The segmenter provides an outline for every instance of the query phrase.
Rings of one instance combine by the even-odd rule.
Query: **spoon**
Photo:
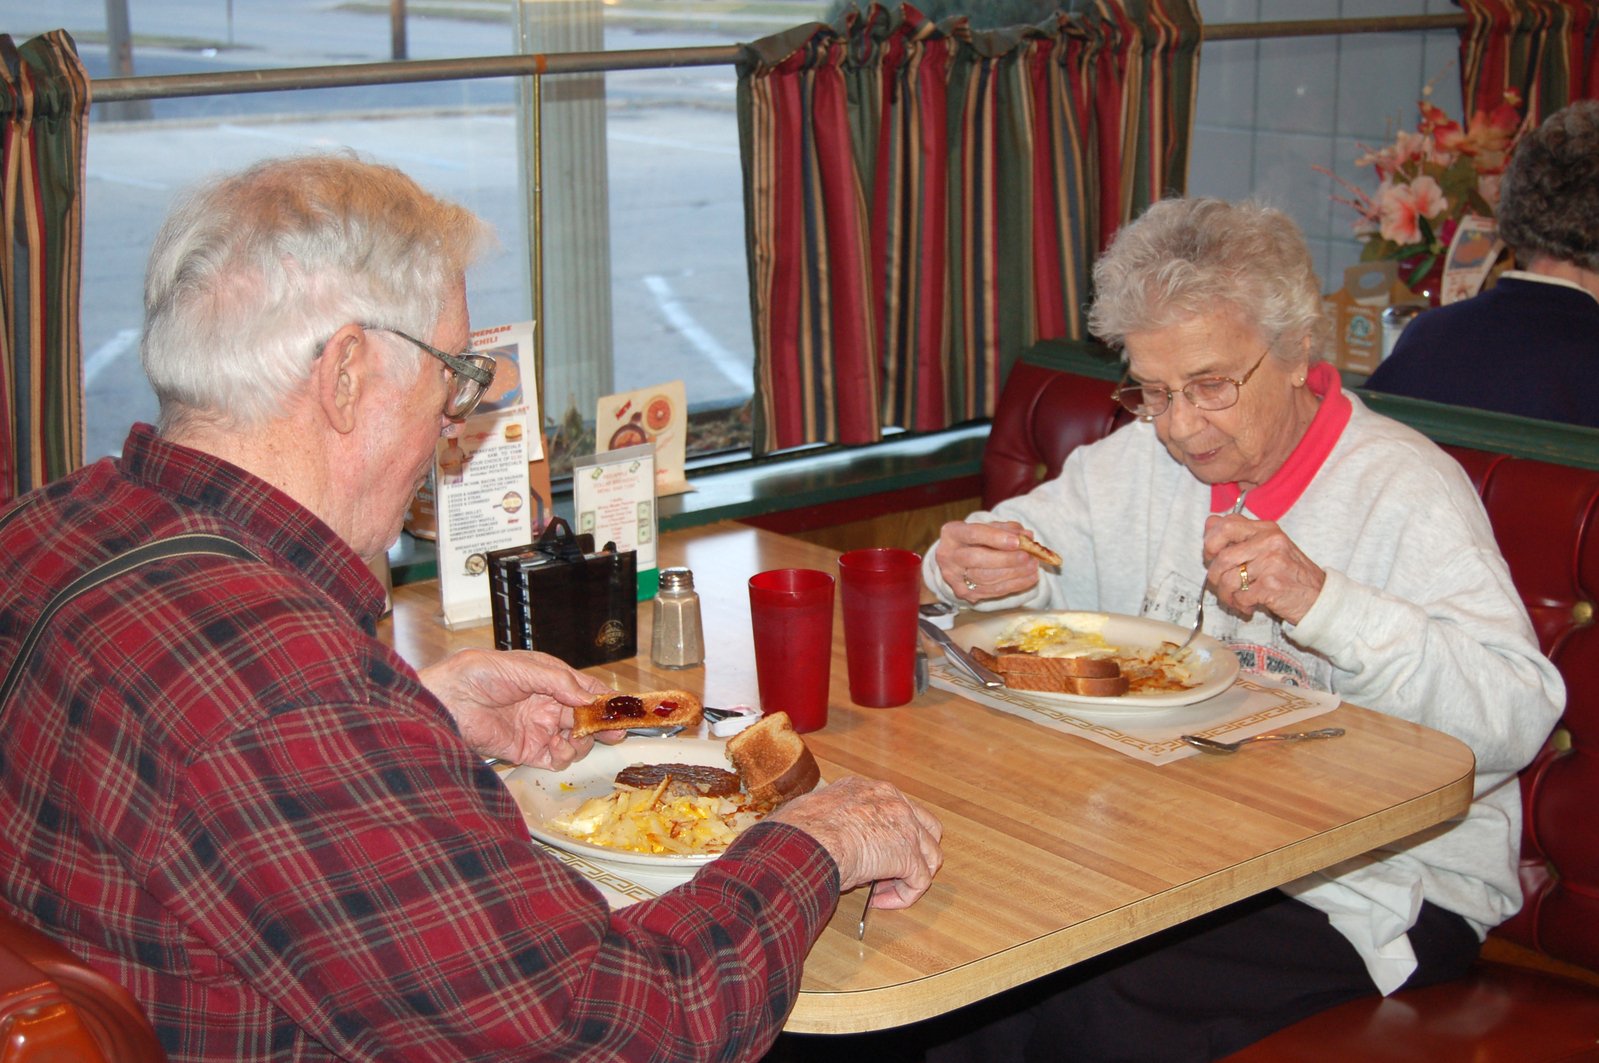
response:
[[[1291,741],[1333,738],[1344,735],[1344,729],[1335,727],[1308,731],[1284,733],[1269,733],[1257,735],[1229,742],[1221,741],[1198,735],[1181,735],[1180,740],[1203,752],[1218,755],[1232,754],[1248,743],[1270,741]]]
[[[1204,615],[1205,591],[1202,583],[1196,618],[1193,627],[1188,636],[1178,648],[1180,650],[1186,648],[1197,636],[1202,631]],[[1246,491],[1240,489],[1239,495],[1229,515],[1235,515],[1240,513],[1244,507]]]

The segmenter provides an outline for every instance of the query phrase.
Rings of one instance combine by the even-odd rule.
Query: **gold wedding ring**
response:
[[[1239,565],[1240,591],[1248,591],[1250,587],[1250,580],[1247,563]]]
[[[977,585],[968,575],[962,578],[968,591],[973,591],[977,590]]]

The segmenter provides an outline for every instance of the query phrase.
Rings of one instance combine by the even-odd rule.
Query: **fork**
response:
[[[1193,627],[1188,636],[1178,648],[1180,650],[1189,646],[1201,631],[1203,626],[1205,599],[1205,590],[1202,583],[1196,618]],[[1244,507],[1246,492],[1241,488],[1237,499],[1229,515],[1238,515]]]
[[[868,917],[870,913],[872,896],[877,880],[874,880],[865,887],[866,899],[862,909],[857,928],[857,940],[864,940]]]

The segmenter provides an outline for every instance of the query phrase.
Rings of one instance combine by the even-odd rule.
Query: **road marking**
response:
[[[752,370],[749,361],[726,349],[686,311],[665,279],[657,275],[645,275],[644,283],[670,324],[680,332],[712,365],[725,379],[738,388],[748,390],[753,384]]]
[[[710,146],[677,139],[660,138],[634,134],[610,132],[607,139],[642,145],[657,146],[698,151],[705,153],[728,156],[738,156],[738,148],[727,148],[716,146]]]
[[[95,350],[84,362],[83,373],[85,386],[91,383],[106,369],[131,348],[135,346],[140,333],[139,328],[125,328],[117,332],[115,336]]]

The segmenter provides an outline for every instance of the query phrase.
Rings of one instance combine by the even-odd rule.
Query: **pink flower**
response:
[[[1401,246],[1421,242],[1420,218],[1436,218],[1448,209],[1448,202],[1436,180],[1428,176],[1419,176],[1407,184],[1385,183],[1378,191],[1377,198],[1380,209],[1380,234],[1383,238]]]
[[[1363,144],[1355,165],[1374,168],[1379,187],[1371,194],[1322,167],[1315,167],[1337,185],[1331,199],[1354,212],[1354,233],[1364,246],[1363,258],[1407,261],[1440,254],[1464,214],[1472,213],[1492,214],[1497,207],[1502,173],[1525,125],[1518,112],[1521,97],[1507,90],[1501,100],[1474,111],[1467,121],[1456,121],[1426,98],[1418,101],[1420,115],[1414,131],[1398,130],[1390,143],[1376,150]]]
[[[1375,151],[1369,149],[1355,161],[1357,166],[1370,165],[1374,167],[1380,182],[1390,180],[1408,166],[1426,158],[1429,146],[1427,139],[1419,134],[1401,131],[1397,136],[1394,144]]]

